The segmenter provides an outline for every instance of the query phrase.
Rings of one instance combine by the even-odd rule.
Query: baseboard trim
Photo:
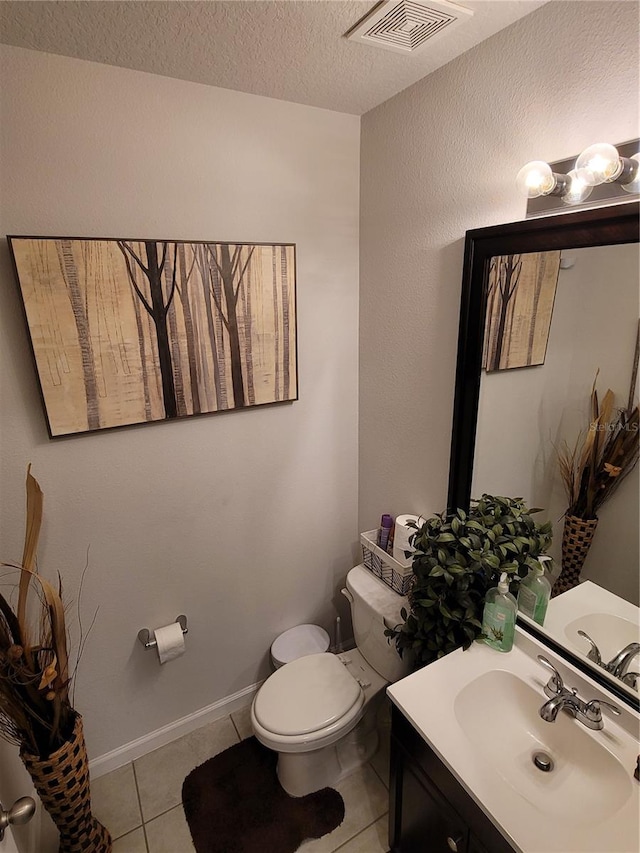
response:
[[[89,768],[91,778],[96,779],[133,761],[148,753],[189,733],[202,726],[220,719],[249,705],[257,691],[263,682],[258,682],[193,713],[179,719],[90,761]]]

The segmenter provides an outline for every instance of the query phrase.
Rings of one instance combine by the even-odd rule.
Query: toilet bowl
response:
[[[251,710],[251,721],[256,738],[265,746],[278,752],[278,777],[283,788],[293,796],[302,796],[324,787],[334,785],[371,757],[378,746],[375,714],[387,684],[405,675],[408,668],[384,635],[384,628],[401,623],[400,609],[408,606],[407,599],[395,593],[361,565],[349,571],[344,593],[350,601],[356,642],[356,649],[336,655],[327,652],[300,657],[281,667],[265,681],[254,699]]]

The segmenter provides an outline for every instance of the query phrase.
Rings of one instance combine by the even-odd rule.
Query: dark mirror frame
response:
[[[612,206],[543,217],[467,231],[465,242],[454,405],[447,506],[450,513],[458,508],[468,510],[471,494],[484,339],[487,286],[490,260],[493,256],[631,243],[638,243],[640,239],[640,202],[630,202]],[[627,694],[567,650],[528,625],[520,624],[619,698],[639,709],[640,702]]]

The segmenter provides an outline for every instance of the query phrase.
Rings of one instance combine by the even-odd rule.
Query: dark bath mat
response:
[[[265,748],[253,736],[220,753],[194,769],[185,779],[182,790],[184,812],[197,853],[294,853],[305,839],[320,838],[338,827],[344,818],[344,802],[337,791],[329,787],[300,798],[290,797],[279,784],[276,773],[277,754]]]

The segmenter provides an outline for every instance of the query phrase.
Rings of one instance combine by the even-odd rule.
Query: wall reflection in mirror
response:
[[[486,493],[523,497],[529,505],[545,508],[538,518],[553,522],[555,577],[560,570],[563,521],[570,502],[561,475],[557,450],[588,446],[594,379],[601,408],[608,388],[614,395],[612,411],[598,428],[600,442],[611,436],[612,422],[621,411],[629,413],[638,400],[637,353],[640,276],[638,245],[633,243],[492,257],[487,285],[487,315],[471,495]],[[579,576],[584,583],[551,600],[543,631],[574,650],[633,690],[640,667],[638,642],[640,488],[638,466],[605,486],[616,486],[597,510],[598,524]],[[622,420],[627,431],[637,430],[637,412],[635,423]],[[617,466],[607,469],[616,477]]]

